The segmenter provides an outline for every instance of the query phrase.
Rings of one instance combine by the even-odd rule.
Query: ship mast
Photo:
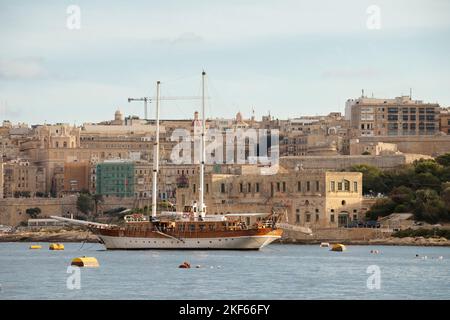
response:
[[[160,127],[159,129],[160,105],[159,107],[160,99],[160,81],[157,81],[157,85],[156,108],[156,135],[154,144],[153,155],[153,164],[152,187],[152,218],[156,218],[157,206],[157,176],[159,169],[159,135]]]
[[[204,204],[204,171],[206,154],[205,147],[206,120],[205,113],[205,78],[206,74],[204,70],[202,73],[202,122],[201,145],[201,157],[200,170],[199,201],[199,205],[198,210],[201,217],[204,217],[206,213],[206,208]]]

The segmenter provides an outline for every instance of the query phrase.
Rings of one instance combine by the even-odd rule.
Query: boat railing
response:
[[[125,222],[129,223],[136,222],[144,222],[149,221],[147,216],[145,216],[141,214],[132,214],[130,215],[126,215],[124,218]]]

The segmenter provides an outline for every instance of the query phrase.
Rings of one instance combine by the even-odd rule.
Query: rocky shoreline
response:
[[[375,239],[361,240],[344,240],[346,239],[338,240],[310,240],[288,239],[282,239],[279,243],[300,244],[319,244],[323,242],[336,243],[341,243],[347,245],[375,245],[398,246],[450,246],[450,240],[443,238],[435,238],[413,237],[406,237],[402,238],[392,237]]]
[[[12,233],[0,234],[0,243],[3,242],[85,242],[94,243],[99,242],[98,238],[95,235],[88,231],[70,230],[61,230],[56,232],[43,231],[39,231],[31,232],[33,231],[20,232]]]
[[[404,238],[389,237],[387,238],[360,240],[347,240],[343,239],[339,240],[335,239],[331,240],[321,239],[313,239],[309,240],[285,238],[278,241],[276,243],[285,244],[296,244],[303,245],[320,244],[321,242],[338,243],[342,243],[348,245],[381,245],[404,246],[450,246],[450,241],[445,238],[404,237]],[[99,242],[98,238],[90,232],[85,230],[60,230],[58,231],[24,231],[12,233],[0,233],[0,242],[84,242],[95,243]]]

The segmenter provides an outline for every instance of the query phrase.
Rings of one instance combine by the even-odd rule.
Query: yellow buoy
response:
[[[43,247],[40,245],[32,245],[28,248],[31,249],[40,249]]]
[[[335,251],[340,252],[347,250],[346,249],[345,245],[341,244],[334,244],[331,249],[331,251]]]
[[[49,250],[64,250],[64,245],[59,243],[52,243],[51,245],[50,243]]]
[[[99,267],[99,264],[96,258],[94,257],[88,257],[84,256],[82,257],[74,258],[71,263],[71,265],[81,267]]]

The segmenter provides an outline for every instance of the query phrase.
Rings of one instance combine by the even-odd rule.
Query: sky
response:
[[[165,97],[199,96],[201,92],[201,71],[206,70],[207,116],[231,118],[239,111],[246,117],[250,117],[253,109],[257,118],[269,114],[281,119],[310,115],[326,114],[333,111],[344,112],[345,100],[360,97],[362,88],[368,96],[387,98],[408,94],[412,87],[413,98],[450,107],[450,0],[342,0],[309,0],[230,0],[224,1],[204,0],[128,1],[0,0],[0,119],[31,124],[64,122],[78,125],[112,119],[117,108],[127,115],[143,116],[143,102],[127,103],[127,97],[155,96],[157,80],[161,81],[161,95]],[[194,110],[200,110],[200,100],[161,101],[161,117],[167,119],[192,118]],[[80,29],[67,28],[74,15],[67,8],[75,4],[80,10]],[[374,16],[373,6],[379,9],[379,28],[372,28]],[[154,102],[149,105],[149,115],[154,118]]]

